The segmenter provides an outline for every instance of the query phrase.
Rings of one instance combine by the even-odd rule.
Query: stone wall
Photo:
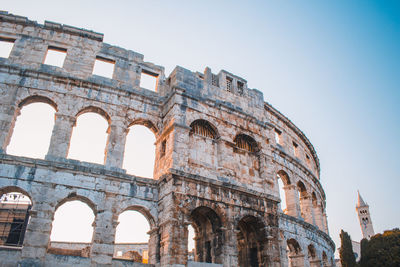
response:
[[[0,40],[14,43],[9,58],[0,58],[0,193],[20,192],[30,197],[33,203],[23,245],[19,250],[0,249],[0,253],[14,254],[9,258],[23,266],[85,266],[89,265],[134,266],[132,262],[113,259],[115,249],[114,236],[119,214],[128,209],[140,211],[150,223],[149,263],[157,266],[331,266],[335,247],[328,234],[325,207],[325,195],[320,182],[319,162],[315,150],[305,135],[288,119],[264,100],[261,91],[248,88],[246,80],[224,70],[215,75],[208,67],[203,73],[190,71],[179,66],[166,78],[163,67],[144,61],[141,54],[103,43],[103,35],[86,30],[51,22],[39,24],[26,18],[2,12],[0,16]],[[69,200],[81,200],[91,207],[95,215],[94,232],[88,257],[54,254],[50,240],[51,224],[57,207]],[[7,155],[7,149],[16,119],[22,107],[35,102],[47,103],[56,109],[55,122],[48,152],[44,160]],[[103,165],[67,159],[72,130],[77,117],[86,112],[96,112],[106,119],[109,125]],[[156,153],[153,180],[126,174],[122,167],[127,131],[133,124],[141,124],[151,129],[156,138]],[[114,63],[114,71],[111,79],[91,74],[96,58]],[[48,50],[55,47],[67,52],[62,68],[43,64]],[[187,263],[188,225],[192,225],[196,233],[195,263]],[[157,77],[156,91],[150,91],[139,86],[142,72]],[[281,212],[278,177],[284,182],[287,211]]]

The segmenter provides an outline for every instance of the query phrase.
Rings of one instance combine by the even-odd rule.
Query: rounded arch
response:
[[[236,227],[237,233],[237,238],[238,260],[240,266],[258,266],[267,262],[269,262],[265,252],[268,248],[266,244],[268,243],[267,234],[264,221],[257,216],[250,215],[246,215],[240,219]]]
[[[217,263],[222,263],[221,256],[223,252],[223,248],[224,240],[222,228],[222,222],[220,216],[212,209],[203,205],[192,210],[190,214],[190,219],[192,223],[192,226],[195,231],[195,251],[194,260],[198,262]]]
[[[25,98],[20,101],[19,100],[18,107],[20,108],[33,103],[43,103],[47,104],[51,106],[55,109],[56,113],[58,110],[58,106],[55,101],[54,101],[50,98],[46,96],[38,95],[33,95]]]
[[[34,202],[32,198],[28,192],[21,188],[16,186],[6,186],[1,188],[0,189],[0,197],[4,194],[10,193],[12,192],[16,192],[21,194],[29,198],[30,201],[32,206],[33,206]]]
[[[318,206],[318,202],[317,197],[314,191],[313,191],[311,195],[312,197],[312,202],[313,208],[317,208]]]
[[[212,124],[208,121],[203,119],[196,119],[198,120],[194,120],[190,125],[190,134],[194,134],[192,133],[199,135],[213,139],[217,139],[219,136],[217,128]]]
[[[248,135],[241,133],[239,134],[237,134],[234,139],[235,147],[249,152],[258,152],[259,150],[259,146],[255,139],[252,137]]]
[[[56,206],[55,207],[55,211],[62,205],[68,202],[77,200],[82,202],[89,206],[89,208],[91,208],[95,216],[97,215],[97,208],[93,201],[86,197],[81,195],[79,195],[75,192],[72,192],[66,197],[57,202]]]
[[[302,251],[301,247],[297,240],[293,238],[291,238],[287,240],[287,244],[289,252],[290,257],[291,256],[295,255],[299,255]]]
[[[298,191],[300,192],[300,197],[306,197],[308,193],[307,194],[307,190],[306,187],[302,181],[298,181],[297,184]]]
[[[291,182],[288,174],[283,170],[279,170],[276,175],[276,177],[281,179],[285,186],[291,184]]]
[[[311,245],[308,245],[307,250],[308,248],[308,258],[312,260],[316,259],[317,255],[316,250],[313,244],[309,244]]]
[[[141,125],[146,127],[151,130],[156,136],[159,131],[159,130],[154,122],[149,119],[145,118],[136,118],[131,122],[129,123],[127,128],[129,128],[136,125]]]
[[[153,216],[149,210],[147,209],[149,208],[139,205],[131,205],[121,210],[117,215],[116,213],[116,217],[118,217],[123,213],[127,211],[134,211],[138,212],[146,218],[149,224],[151,229],[154,229],[156,226],[156,222]]]
[[[90,105],[90,106],[85,107],[83,108],[79,111],[77,113],[75,116],[76,118],[83,114],[93,112],[91,113],[96,113],[102,116],[108,123],[110,126],[111,120],[111,118],[109,114],[105,111],[102,108]]]

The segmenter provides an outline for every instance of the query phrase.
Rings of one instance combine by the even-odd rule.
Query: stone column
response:
[[[149,238],[148,246],[149,264],[154,264],[159,263],[160,259],[160,241],[159,228],[157,227],[153,227],[148,233],[150,237]]]
[[[311,259],[310,262],[310,267],[321,267],[322,263],[319,259]]]
[[[13,104],[14,100],[12,99],[10,95],[16,94],[16,89],[12,88],[8,88],[4,89],[0,88],[0,93],[2,93],[2,90],[8,90],[11,92],[7,92],[9,96],[3,96],[0,99],[0,153],[5,153],[6,149],[9,144],[13,131],[15,123],[17,117],[20,113],[20,109]]]
[[[22,266],[43,266],[45,259],[50,240],[50,236],[54,211],[54,207],[52,207],[52,203],[48,203],[47,187],[45,186],[37,192],[35,201],[34,210],[30,210],[30,217],[25,234],[23,248],[21,252],[21,256]]]
[[[283,188],[285,192],[286,201],[287,211],[287,215],[291,216],[296,217],[296,218],[301,216],[300,206],[298,196],[297,187],[294,185],[290,184],[283,187]]]
[[[108,137],[106,146],[105,159],[105,164],[107,167],[122,168],[124,156],[126,137],[129,131],[129,128],[126,128],[125,124],[121,121],[112,121],[108,129]]]
[[[327,216],[325,210],[322,215],[323,219],[323,227],[324,227],[323,231],[325,231],[325,233],[329,235],[329,233],[327,221]]]
[[[314,220],[314,218],[312,202],[311,198],[308,196],[304,196],[306,197],[301,197],[300,202],[301,206],[301,210],[304,217],[303,217],[305,221],[311,224],[313,224]]]
[[[314,211],[316,224],[321,231],[324,231],[323,222],[321,206],[320,205],[316,205],[314,208]]]
[[[55,123],[53,129],[48,152],[45,159],[60,158],[66,158],[68,154],[72,132],[74,126],[76,121],[76,117],[57,112],[55,115]]]
[[[108,208],[101,213],[97,213],[95,222],[94,223],[94,230],[91,251],[91,264],[94,266],[100,266],[106,265],[111,266],[112,262],[112,258],[114,253],[114,242],[116,229],[115,225],[117,224],[113,217],[113,212]]]
[[[295,255],[289,256],[289,266],[292,267],[305,267],[305,256],[302,254],[298,254],[300,255]]]

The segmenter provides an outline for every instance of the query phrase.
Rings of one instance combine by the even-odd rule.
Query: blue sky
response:
[[[264,93],[264,99],[290,118],[307,136],[316,148],[321,162],[321,180],[327,196],[328,221],[331,235],[338,246],[340,228],[346,230],[356,241],[362,237],[355,209],[358,188],[365,201],[369,204],[376,233],[400,226],[399,200],[400,171],[400,1],[394,1],[117,1],[21,1],[15,0],[2,3],[1,9],[41,22],[48,20],[85,28],[104,33],[106,42],[142,53],[146,60],[165,67],[167,76],[177,64],[193,71],[203,71],[207,65],[216,73],[222,68],[246,79],[249,87],[258,89]]]

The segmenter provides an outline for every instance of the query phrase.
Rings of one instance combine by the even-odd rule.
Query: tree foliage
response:
[[[385,267],[400,266],[400,229],[396,228],[392,230],[386,231],[382,234],[378,234],[373,236],[369,241],[364,238],[361,242],[361,254],[360,267],[373,267],[378,266]]]
[[[342,267],[352,267],[356,266],[356,261],[354,253],[352,248],[352,244],[351,239],[347,232],[341,230],[340,236],[341,242],[341,246],[339,251],[340,259]]]

